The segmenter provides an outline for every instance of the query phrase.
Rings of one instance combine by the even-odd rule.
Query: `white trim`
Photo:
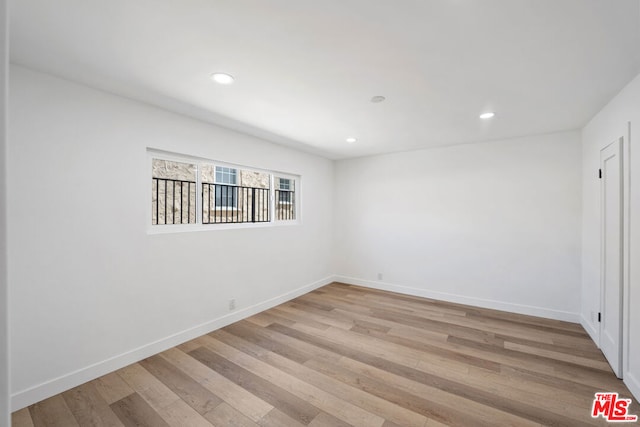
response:
[[[640,401],[640,379],[636,378],[635,374],[631,372],[629,366],[631,358],[630,344],[631,336],[630,309],[631,271],[631,247],[630,243],[631,227],[631,168],[631,146],[632,128],[631,122],[628,122],[628,135],[624,161],[625,161],[624,176],[626,186],[624,196],[625,207],[624,211],[626,216],[625,221],[625,253],[624,260],[626,264],[624,271],[625,276],[624,287],[624,293],[625,299],[623,305],[623,381],[635,398]]]
[[[622,266],[622,331],[621,335],[622,341],[622,378],[629,374],[630,348],[629,344],[631,339],[630,334],[631,325],[630,320],[631,262],[631,246],[630,242],[631,238],[631,193],[630,189],[631,181],[631,121],[627,122],[627,137],[623,140],[623,144],[621,152],[623,161],[622,168],[623,175],[622,180],[623,193],[622,202],[622,227],[623,231],[622,236],[623,241]]]
[[[580,323],[589,335],[596,345],[597,347],[598,345],[599,339],[598,335],[598,331],[595,327],[592,322],[588,321],[584,316],[585,315],[581,315],[580,318]]]
[[[271,222],[258,222],[254,223],[250,222],[240,223],[227,223],[205,224],[172,224],[156,226],[158,225],[152,225],[153,228],[149,229],[146,231],[148,235],[169,234],[173,233],[194,232],[213,232],[223,230],[273,227],[277,227],[291,224],[279,221],[275,221]]]
[[[355,285],[404,294],[450,302],[497,310],[558,320],[579,323],[581,314],[577,313],[557,310],[539,307],[473,297],[469,297],[460,295],[409,287],[395,284],[336,275],[334,281]]]
[[[640,380],[635,377],[630,371],[625,372],[623,381],[637,401],[640,401]],[[634,414],[640,414],[636,405]]]
[[[266,310],[333,282],[335,277],[330,276],[248,307],[240,309],[228,314],[137,348],[127,352],[85,367],[27,389],[11,394],[11,410],[16,411],[47,398],[146,358],[230,324]]]

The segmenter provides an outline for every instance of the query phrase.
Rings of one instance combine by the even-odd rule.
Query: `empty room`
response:
[[[640,423],[640,7],[639,0],[108,0],[0,0],[2,26],[0,191],[0,427],[79,426],[258,426],[269,427],[578,426]]]

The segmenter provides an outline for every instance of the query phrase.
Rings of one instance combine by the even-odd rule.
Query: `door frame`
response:
[[[622,183],[623,187],[622,196],[622,241],[622,293],[622,366],[621,375],[623,379],[629,368],[630,316],[630,287],[631,255],[630,251],[631,227],[631,142],[631,121],[626,122],[626,133],[622,143]]]
[[[624,246],[625,235],[627,230],[625,226],[625,209],[627,205],[625,202],[625,192],[626,188],[625,184],[624,151],[625,146],[624,141],[626,138],[621,136],[616,138],[611,142],[605,145],[601,148],[599,153],[600,181],[600,255],[599,266],[600,273],[599,312],[602,313],[602,322],[599,318],[598,331],[598,347],[602,349],[604,336],[603,329],[605,313],[605,257],[606,246],[605,243],[605,195],[604,191],[606,174],[604,168],[602,153],[610,147],[618,145],[617,153],[618,157],[619,169],[619,220],[620,227],[619,234],[619,301],[617,304],[619,316],[618,322],[617,353],[617,369],[616,376],[622,378],[624,370],[624,365],[626,358],[624,354],[625,330],[624,326],[625,310],[625,296],[624,287],[625,256],[626,252]]]

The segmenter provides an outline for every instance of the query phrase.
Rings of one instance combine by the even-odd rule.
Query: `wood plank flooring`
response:
[[[537,425],[566,426],[607,425],[603,418],[591,419],[590,412],[595,391],[615,391],[625,398],[633,398],[622,382],[616,378],[603,357],[580,325],[471,307],[334,283],[267,311],[171,349],[14,413],[12,426],[150,426],[234,426],[387,427]],[[638,403],[634,400],[629,412],[640,415]]]

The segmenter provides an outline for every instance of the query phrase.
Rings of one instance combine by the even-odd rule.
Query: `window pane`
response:
[[[275,177],[275,184],[276,188],[275,195],[276,220],[296,220],[295,189],[295,179]]]
[[[157,159],[152,159],[152,225],[191,224],[196,223],[196,174],[197,166],[193,164]]]
[[[224,223],[270,222],[270,174],[266,173],[206,164],[202,164],[201,167],[202,193],[203,198],[202,209],[203,224]]]

